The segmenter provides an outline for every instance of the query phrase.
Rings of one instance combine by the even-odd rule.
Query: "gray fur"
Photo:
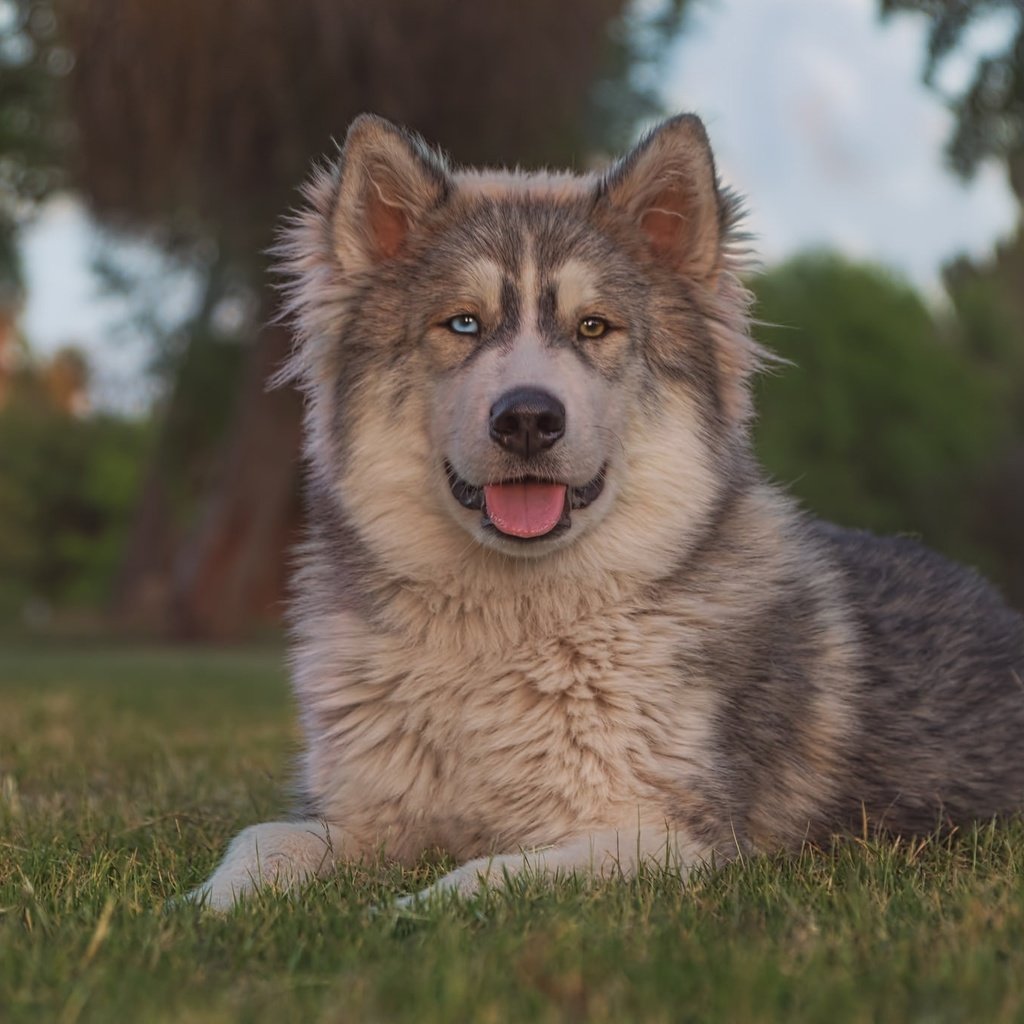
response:
[[[338,168],[318,174],[282,245],[298,342],[289,373],[306,391],[310,527],[295,580],[293,678],[307,744],[300,774],[307,820],[264,824],[244,831],[199,895],[220,907],[262,882],[291,885],[344,859],[385,853],[406,862],[437,846],[467,862],[436,886],[468,892],[518,871],[634,871],[648,858],[690,866],[744,852],[787,849],[863,826],[907,834],[1017,812],[1024,803],[1024,625],[985,582],[907,540],[884,540],[815,522],[761,475],[751,450],[749,380],[767,357],[750,335],[735,198],[719,186],[703,126],[691,116],[669,120],[603,178],[453,170],[416,138],[374,117],[353,124]],[[530,477],[581,486],[603,467],[604,491],[572,514],[571,529],[523,543],[486,528],[479,512],[454,500],[445,465],[471,486]],[[566,436],[528,464],[488,440],[487,411],[503,390],[542,385],[567,407]],[[464,312],[479,318],[479,336],[456,336],[444,324]],[[610,329],[595,342],[575,328],[588,315],[606,319]]]

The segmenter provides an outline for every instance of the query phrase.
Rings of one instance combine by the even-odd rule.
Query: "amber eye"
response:
[[[590,316],[583,318],[578,325],[578,333],[580,337],[591,339],[595,339],[602,336],[607,332],[609,325],[603,318]]]

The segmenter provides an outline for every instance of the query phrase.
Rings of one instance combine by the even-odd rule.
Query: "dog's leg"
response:
[[[685,834],[664,826],[635,826],[592,833],[563,844],[474,860],[460,866],[420,893],[400,899],[397,905],[405,906],[446,893],[471,895],[484,886],[503,886],[506,880],[523,873],[553,878],[573,874],[586,874],[601,877],[633,877],[642,865],[676,871],[685,879],[691,868],[715,858],[722,861],[721,854],[693,840]]]
[[[189,894],[187,899],[219,911],[225,910],[247,893],[267,884],[286,889],[330,870],[342,854],[343,838],[339,828],[321,820],[312,819],[296,822],[269,822],[246,828],[233,840],[219,866],[207,881]]]

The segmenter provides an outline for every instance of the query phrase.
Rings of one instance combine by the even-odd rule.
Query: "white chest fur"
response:
[[[703,680],[683,679],[678,654],[687,632],[680,617],[637,605],[610,612],[605,606],[554,629],[490,631],[491,644],[479,643],[472,622],[463,617],[461,628],[439,616],[414,635],[374,630],[350,612],[321,619],[299,649],[295,683],[308,739],[304,782],[320,813],[358,835],[365,844],[385,844],[396,856],[416,856],[425,847],[442,846],[460,858],[523,845],[557,842],[588,829],[664,820],[671,802],[706,765],[713,692]]]

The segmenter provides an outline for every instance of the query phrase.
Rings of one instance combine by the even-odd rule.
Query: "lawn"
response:
[[[296,734],[279,651],[120,650],[55,648],[0,650],[0,1022],[292,1021],[723,1021],[1024,1021],[1024,827],[1015,824],[918,844],[845,842],[833,851],[807,851],[799,859],[756,859],[699,877],[685,890],[671,876],[652,873],[630,883],[525,883],[514,890],[400,915],[387,909],[390,895],[427,883],[443,864],[404,873],[386,865],[357,865],[290,898],[268,893],[222,919],[167,902],[204,878],[237,828],[285,812]]]

